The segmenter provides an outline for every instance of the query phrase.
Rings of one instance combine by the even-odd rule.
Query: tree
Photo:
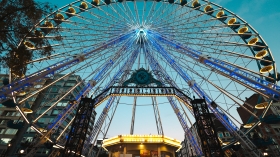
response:
[[[39,31],[29,32],[32,27],[36,24],[45,16],[52,12],[55,7],[47,3],[40,3],[33,0],[1,0],[0,3],[0,63],[9,67],[12,71],[13,77],[23,77],[27,69],[27,65],[30,60],[37,55],[36,57],[45,56],[52,54],[52,49],[50,45],[46,39],[42,38],[35,38],[31,41],[37,45],[44,45],[42,49],[41,48],[39,53],[33,54],[31,50],[30,52],[22,43],[19,47],[19,44],[24,37],[28,34],[31,36],[43,36],[42,32]]]

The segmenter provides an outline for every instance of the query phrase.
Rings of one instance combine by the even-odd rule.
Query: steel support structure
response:
[[[186,138],[190,141],[192,149],[194,150],[194,154],[195,154],[201,157],[202,153],[201,149],[189,128],[187,125],[187,121],[186,119],[188,118],[185,111],[184,111],[181,113],[178,107],[172,97],[167,97],[169,102],[170,102],[171,106],[176,114],[177,117],[185,133]],[[163,82],[167,81],[171,86],[176,88],[179,89],[175,82],[170,79],[171,78],[165,71],[158,62],[151,54],[148,50],[145,50],[145,54],[147,59],[148,59],[149,64],[154,71],[159,71],[163,76],[164,77],[157,76],[158,79],[162,82]],[[181,101],[186,105],[189,110],[190,107],[190,102],[188,98],[182,98],[185,100]],[[177,94],[180,95],[180,93]]]
[[[224,153],[221,147],[221,145],[217,136],[217,133],[210,113],[206,103],[204,99],[195,99],[191,101],[194,114],[196,120],[196,124],[195,126],[197,129],[197,131],[201,140],[202,148],[205,157],[224,157]]]
[[[194,137],[187,124],[186,117],[187,116],[184,111],[181,114],[180,110],[176,104],[172,97],[168,96],[167,98],[171,105],[171,106],[176,114],[177,117],[185,133],[186,137],[190,142],[191,143],[194,150],[195,154],[199,156],[203,155],[203,154],[199,145],[198,144],[198,143]],[[156,71],[160,71],[163,76],[163,77],[156,76],[162,82],[168,81],[169,82],[171,86],[176,87],[178,86],[174,82],[170,80],[170,76],[165,72],[157,61],[150,53],[148,50],[145,50],[145,54],[152,69],[152,70]],[[188,98],[184,98],[182,97],[185,100],[181,101],[186,104],[190,104],[189,101],[191,100]],[[180,93],[178,93],[178,96],[181,97],[180,95]],[[189,107],[188,105],[186,106]]]
[[[134,131],[134,125],[135,119],[136,107],[137,97],[134,97],[134,100],[132,112],[132,116],[131,123],[130,134],[133,135]]]
[[[158,104],[156,98],[157,97],[150,97],[152,98],[152,102],[155,118],[155,119],[157,127],[158,135],[164,135],[163,128],[162,129],[162,124],[160,116],[160,113],[158,108]]]
[[[82,156],[86,156],[91,153],[90,149],[88,152],[89,146],[89,142],[85,147],[84,142],[87,140],[92,143],[94,137],[96,138],[98,134],[111,107],[116,96],[149,96],[174,96],[180,101],[184,102],[186,99],[190,100],[190,98],[183,93],[178,89],[174,87],[130,87],[112,86],[101,93],[96,97],[92,100],[89,98],[85,98],[81,99],[86,101],[80,103],[77,109],[76,115],[66,142],[65,149],[62,156],[69,156],[74,157],[84,155]],[[99,118],[94,127],[92,132],[96,134],[96,136],[92,136],[90,138],[86,139],[86,135],[88,130],[88,124],[90,120],[93,109],[107,98],[109,98],[108,102],[102,112]],[[178,109],[175,102],[172,106],[182,126],[184,126],[184,131],[188,134],[188,138],[192,140],[191,142],[197,145],[196,141],[192,135],[189,131],[186,123],[184,120],[182,115]],[[201,156],[203,152],[200,152],[195,155]],[[199,149],[194,151],[201,151],[199,147],[195,146],[194,148],[198,148]],[[89,110],[86,112],[80,112],[86,110],[84,109]]]
[[[168,45],[173,47],[175,45],[176,48],[182,46],[173,44],[173,42],[162,37],[157,34],[150,31],[148,31],[148,37],[151,44],[163,57],[176,72],[183,78],[197,95],[201,98],[205,98],[206,101],[209,109],[211,110],[218,119],[232,134],[240,143],[249,150],[250,150],[251,156],[263,156],[261,152],[246,135],[245,133],[238,129],[238,128],[227,116],[224,112],[217,107],[215,108],[211,106],[213,102],[206,92],[203,91],[199,86],[181,67],[165,50],[155,39],[159,41],[164,41],[163,43],[168,44]],[[194,58],[195,60],[197,59],[201,59],[201,57],[197,57],[199,58]]]
[[[76,157],[81,156],[84,143],[84,141],[85,141],[88,129],[88,127],[91,117],[94,107],[94,103],[98,101],[98,96],[97,99],[86,98],[82,98],[78,107],[77,110],[75,118],[71,126],[71,129],[69,134],[67,138],[67,141],[65,146],[64,151],[62,154],[62,157]]]
[[[132,69],[131,68],[132,66],[138,56],[139,52],[139,51],[138,47],[132,54],[131,56],[125,63],[121,68],[114,76],[112,80],[106,85],[105,90],[107,89],[115,83],[115,81],[121,77],[121,82],[125,80],[127,76],[128,72],[126,70]],[[107,112],[102,112],[100,116],[97,121],[97,122],[94,126],[92,131],[91,131],[89,140],[85,143],[84,149],[83,153],[88,154],[90,154],[93,147],[93,146],[88,150],[89,145],[93,142],[94,144],[95,140],[94,139],[97,135],[102,126],[105,119],[107,115]],[[111,103],[108,102],[105,107],[104,110],[109,110],[111,106]],[[114,99],[115,99],[115,97],[111,98]]]

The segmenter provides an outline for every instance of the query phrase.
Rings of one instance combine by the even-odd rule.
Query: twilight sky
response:
[[[273,54],[275,60],[280,62],[280,49],[276,47],[280,45],[280,19],[280,9],[279,11],[280,1],[278,0],[238,0],[240,1],[232,0],[211,0],[211,1],[224,7],[228,9],[245,20],[261,35],[268,45],[270,49]],[[119,134],[127,134],[129,133],[131,117],[131,106],[121,105],[123,106],[118,108],[119,112],[116,113],[112,126],[108,133],[107,137],[112,137]],[[183,140],[183,132],[177,119],[170,106],[169,112],[163,112],[161,113],[165,135],[176,138],[176,139]],[[150,121],[154,121],[154,119],[151,120],[145,115],[152,114],[152,110],[149,110],[145,107],[140,107],[137,109],[137,113],[143,113],[136,116],[135,133],[144,134],[150,134],[148,133],[156,134],[155,130],[148,132],[143,131],[155,123]],[[55,5],[59,8],[72,2],[72,0],[36,0],[42,2],[49,2]],[[97,113],[101,111],[101,108],[97,109]],[[277,64],[278,69],[280,68],[280,64]],[[126,130],[126,133],[121,131]],[[134,99],[127,99],[132,101]]]

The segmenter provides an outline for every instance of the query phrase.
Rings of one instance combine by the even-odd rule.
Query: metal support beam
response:
[[[106,85],[105,90],[109,89],[115,82],[115,81],[121,77],[120,82],[124,81],[124,79],[126,79],[128,73],[129,72],[125,71],[131,69],[132,66],[138,56],[139,52],[139,51],[138,47],[132,54],[130,57],[124,64],[118,72],[114,75],[113,80],[112,80]],[[90,143],[94,140],[94,137],[96,137],[103,124],[104,120],[107,115],[107,113],[102,113],[98,119],[97,123],[95,124],[93,129],[90,134],[90,140],[86,142],[84,147],[87,149],[89,149],[85,147],[88,147]],[[111,105],[112,104],[107,104],[105,107],[105,108],[110,109]],[[89,154],[90,154],[92,149],[91,147],[88,153]],[[103,98],[105,99],[105,94]],[[113,98],[115,98],[114,96]]]
[[[218,119],[232,134],[235,138],[239,140],[242,145],[248,149],[252,151],[249,152],[252,153],[252,156],[263,156],[261,152],[246,135],[245,133],[238,129],[238,127],[234,124],[232,120],[228,118],[226,114],[221,110],[217,107],[213,107],[212,104],[214,103],[212,99],[208,96],[206,92],[204,92],[196,82],[184,71],[181,67],[165,50],[155,39],[161,40],[165,40],[166,42],[173,43],[169,40],[165,39],[163,39],[156,34],[150,34],[149,39],[151,43],[151,45],[155,47],[158,52],[159,53],[163,56],[172,68],[185,80],[193,91],[201,98],[205,98],[206,101],[209,109],[211,110]],[[180,46],[182,45],[177,45],[176,48]]]
[[[92,100],[91,98],[82,98],[78,107],[77,110],[75,118],[72,124],[70,132],[68,136],[64,151],[62,154],[62,157],[76,157],[81,156],[84,143],[84,141],[85,141],[88,129],[88,126],[90,121],[94,106],[94,103],[97,102],[98,98],[96,100],[96,98]]]
[[[136,108],[137,97],[134,97],[134,100],[132,112],[132,116],[131,125],[130,134],[133,135],[134,129],[135,116]]]
[[[221,145],[217,136],[217,133],[210,113],[206,104],[205,99],[195,99],[191,101],[194,114],[195,115],[196,123],[195,127],[197,127],[197,131],[200,137],[201,141],[202,147],[205,157],[224,157],[224,153],[221,147]]]
[[[197,155],[202,155],[202,153],[201,149],[189,128],[187,125],[186,118],[187,120],[187,116],[184,111],[181,113],[178,107],[174,101],[171,97],[167,97],[179,121],[182,126],[185,133],[186,137],[191,144],[194,151],[193,153]],[[157,77],[161,82],[168,81],[170,85],[177,89],[177,84],[176,86],[175,82],[170,79],[171,78],[163,69],[156,59],[152,56],[148,50],[144,50],[146,56],[153,71],[160,71],[163,76],[164,77],[161,77],[157,76]],[[184,94],[180,91],[177,95],[183,100],[184,104],[190,104],[189,100],[191,99],[187,97],[184,98]],[[189,107],[191,106],[187,105],[188,108],[191,108]]]
[[[162,124],[160,116],[160,113],[158,108],[158,104],[156,98],[157,97],[150,97],[152,98],[152,102],[155,118],[156,123],[157,127],[157,130],[159,135],[164,135],[163,128],[162,129]]]

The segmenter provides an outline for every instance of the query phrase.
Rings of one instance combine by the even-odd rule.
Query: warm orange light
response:
[[[250,124],[246,124],[242,127],[246,128],[250,128],[256,123],[248,123]]]
[[[260,73],[266,73],[271,71],[272,69],[273,71],[273,66],[271,65],[267,66],[266,66],[260,69]]]
[[[268,106],[268,102],[265,102],[263,103],[258,104],[254,107],[257,109],[264,109]]]
[[[142,144],[147,143],[163,143],[172,146],[179,148],[177,149],[181,148],[181,143],[180,141],[173,138],[168,137],[161,135],[119,135],[112,138],[104,140],[102,146],[105,147],[121,143],[138,143]]]

